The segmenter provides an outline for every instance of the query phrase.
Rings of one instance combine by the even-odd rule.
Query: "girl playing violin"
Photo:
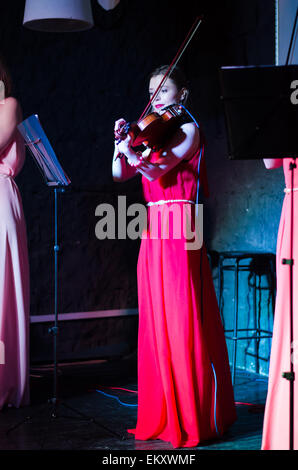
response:
[[[130,431],[139,440],[158,439],[171,442],[173,447],[193,447],[202,442],[220,435],[234,422],[236,415],[226,345],[210,268],[204,243],[197,249],[186,249],[184,231],[178,238],[169,224],[171,208],[191,207],[191,224],[193,228],[195,215],[194,209],[200,179],[203,187],[208,188],[204,179],[204,141],[199,127],[188,114],[184,113],[171,137],[157,150],[136,151],[133,145],[133,138],[129,134],[122,140],[116,139],[112,170],[114,182],[125,181],[141,173],[144,198],[148,207],[148,226],[158,219],[158,236],[151,237],[146,228],[142,238],[137,267],[139,315],[138,363],[138,416],[136,428]],[[160,89],[152,103],[152,110],[161,115],[167,106],[185,103],[188,93],[188,85],[177,66]],[[154,94],[168,67],[164,65],[151,74],[149,82],[149,95]],[[115,123],[115,133],[118,138],[127,122],[120,118]],[[174,217],[182,212],[173,211]],[[126,157],[117,158],[120,153]]]
[[[119,145],[115,140],[115,157],[120,151],[125,155],[130,166],[127,166],[125,160],[113,159],[113,177],[114,181],[123,181],[131,178],[139,173],[143,174],[148,180],[153,181],[165,174],[179,163],[182,159],[187,160],[199,146],[199,134],[198,130],[193,122],[188,122],[183,125],[173,138],[170,145],[161,154],[158,161],[154,164],[147,159],[140,157],[139,153],[134,152],[131,147],[132,139],[129,135]],[[188,94],[187,87],[176,84],[176,81],[182,83],[181,73],[176,70],[163,86],[152,104],[153,111],[159,114],[163,113],[163,109],[170,105],[185,102]],[[161,67],[152,73],[149,85],[149,96],[152,96],[159,84],[163,76],[166,67]],[[123,119],[119,119],[115,124],[115,132],[117,133],[127,122]],[[174,74],[179,78],[174,81]]]

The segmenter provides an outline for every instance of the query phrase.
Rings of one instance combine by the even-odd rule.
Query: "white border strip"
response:
[[[96,318],[101,318],[122,316],[138,315],[138,309],[116,309],[114,310],[105,310],[84,312],[68,313],[62,313],[58,314],[58,321],[76,320]],[[54,313],[49,315],[32,315],[30,318],[30,323],[36,323],[55,322],[55,317]]]
[[[279,0],[275,0],[275,65],[279,65]]]

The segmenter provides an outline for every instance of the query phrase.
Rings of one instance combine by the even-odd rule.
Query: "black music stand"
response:
[[[221,100],[224,106],[225,119],[228,135],[229,159],[244,160],[271,158],[290,158],[291,182],[291,253],[289,259],[283,259],[281,263],[289,265],[290,271],[290,371],[284,371],[282,376],[290,382],[290,437],[289,448],[293,451],[294,421],[294,384],[295,378],[292,358],[293,336],[293,225],[293,191],[294,171],[298,154],[298,105],[292,102],[291,97],[293,90],[291,86],[298,76],[298,65],[286,65],[285,66],[231,67],[221,67],[220,72]]]
[[[51,408],[50,416],[53,418],[63,417],[58,412],[58,406],[62,405],[81,417],[76,419],[88,420],[106,430],[118,438],[123,437],[105,427],[93,418],[86,415],[63,401],[58,399],[58,383],[57,338],[59,330],[58,323],[58,254],[59,250],[58,237],[58,194],[64,192],[66,188],[70,186],[71,182],[61,166],[49,141],[39,121],[38,115],[32,115],[17,126],[24,139],[25,144],[29,149],[40,171],[47,186],[54,190],[54,271],[54,278],[55,282],[54,289],[54,316],[55,320],[54,324],[48,331],[53,337],[53,359],[54,363],[53,386],[53,396],[47,401]],[[7,434],[32,418],[31,415],[24,420],[8,429]],[[70,416],[63,416],[65,418],[70,418]]]
[[[228,158],[235,159],[292,158],[298,157],[298,106],[292,103],[291,96],[295,90],[290,86],[298,77],[298,65],[287,65],[289,66],[225,67],[220,68],[220,76],[221,98],[224,106],[225,118],[228,136]]]

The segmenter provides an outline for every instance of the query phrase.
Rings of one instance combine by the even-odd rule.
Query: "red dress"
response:
[[[293,308],[293,348],[291,353],[290,334],[290,265],[281,263],[283,258],[290,259],[290,252],[291,230],[290,224],[291,216],[291,193],[287,191],[284,199],[279,228],[276,252],[276,268],[277,286],[272,343],[270,361],[268,388],[263,427],[262,450],[289,450],[290,422],[290,382],[282,376],[283,372],[289,372],[292,359],[295,376],[294,389],[294,449],[298,451],[298,370],[297,366],[298,362],[298,272],[297,268],[298,252],[297,238],[298,234],[297,224],[298,208],[298,169],[294,169],[294,189],[293,196],[294,200],[293,205],[294,212],[293,217]],[[283,166],[286,186],[289,190],[291,186],[291,172],[289,168],[290,159],[283,159]]]
[[[186,237],[175,238],[174,230],[170,228],[168,237],[154,237],[149,231],[150,223],[160,213],[159,229],[164,233],[169,219],[168,213],[169,203],[148,207],[148,222],[142,238],[137,267],[138,281],[139,325],[138,354],[138,417],[136,429],[130,430],[138,440],[159,439],[171,442],[173,447],[193,447],[204,441],[220,436],[236,418],[233,393],[226,345],[210,268],[205,247],[201,249],[185,249]],[[181,162],[166,174],[151,183],[146,177],[142,178],[144,196],[146,201],[154,202],[162,200],[196,200],[199,151],[190,160]],[[178,208],[186,202],[176,202]],[[153,153],[152,162],[159,156]],[[194,219],[193,205],[192,214]]]

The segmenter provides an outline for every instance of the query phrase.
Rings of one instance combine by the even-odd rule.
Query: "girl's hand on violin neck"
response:
[[[127,123],[125,119],[122,118],[115,121],[114,128],[115,139],[120,138],[120,135],[123,129]]]

